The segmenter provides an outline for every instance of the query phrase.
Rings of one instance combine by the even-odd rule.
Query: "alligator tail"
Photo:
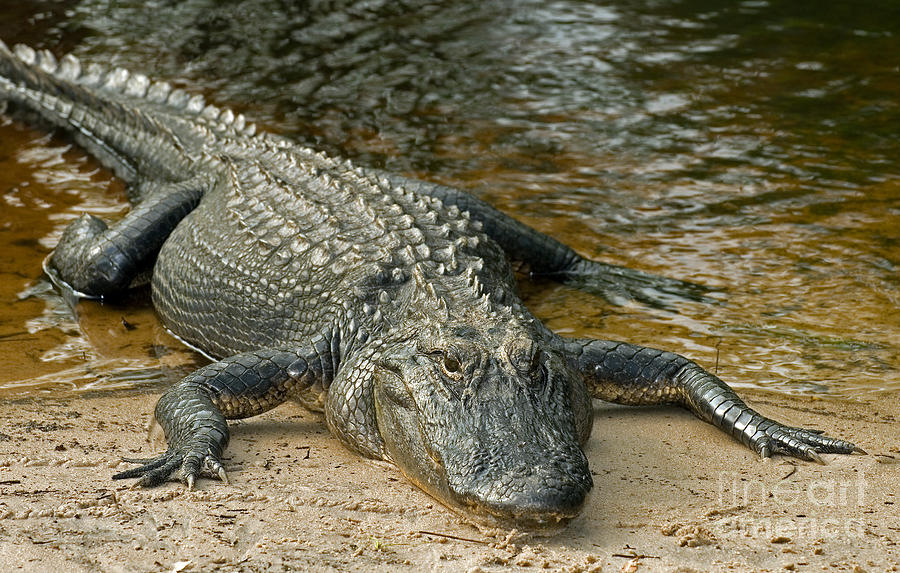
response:
[[[127,182],[133,182],[139,173],[156,170],[159,161],[148,152],[154,148],[150,143],[156,144],[157,158],[160,149],[169,148],[170,153],[163,153],[171,166],[172,152],[178,157],[171,136],[167,137],[157,123],[136,109],[77,82],[83,76],[80,64],[74,57],[68,56],[59,61],[47,51],[36,52],[26,46],[16,46],[13,51],[0,42],[0,98],[8,101],[35,114],[45,122],[70,132],[77,142]],[[165,169],[159,175],[166,176]]]
[[[181,137],[216,137],[212,133],[235,137],[253,136],[256,127],[246,122],[242,116],[206,104],[202,96],[189,94],[164,82],[152,82],[145,76],[119,68],[107,69],[95,64],[84,66],[75,56],[67,55],[58,60],[47,50],[36,51],[20,44],[11,49],[0,40],[0,98],[36,114],[47,123],[70,132],[78,143],[112,169],[128,183],[140,178],[180,180],[191,170],[192,160],[182,150]]]

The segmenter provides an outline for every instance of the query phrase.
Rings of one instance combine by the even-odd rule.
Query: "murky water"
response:
[[[723,304],[684,303],[676,314],[635,305],[616,307],[570,288],[552,285],[526,286],[528,304],[553,328],[566,334],[622,339],[686,353],[736,385],[850,396],[900,388],[900,163],[900,8],[889,2],[677,1],[588,3],[573,1],[440,2],[326,1],[307,3],[185,1],[181,2],[27,2],[1,9],[0,37],[176,80],[304,143],[371,165],[467,188],[511,214],[596,258],[719,287],[726,293]],[[123,191],[109,173],[64,140],[4,118],[0,132],[0,387],[11,394],[166,383],[198,360],[163,332],[142,292],[113,306],[81,301],[76,322],[67,304],[41,278],[41,263],[66,223],[85,210],[113,219],[127,209]]]

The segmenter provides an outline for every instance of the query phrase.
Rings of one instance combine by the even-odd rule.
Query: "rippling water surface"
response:
[[[722,304],[684,303],[674,312],[633,305],[617,307],[564,286],[524,285],[529,305],[553,328],[565,334],[621,339],[685,353],[736,385],[851,396],[900,388],[900,223],[900,8],[892,2],[703,1],[588,2],[392,2],[221,2],[196,0],[181,2],[25,2],[1,14],[0,37],[176,81],[304,143],[359,162],[469,189],[509,213],[595,258],[718,287],[724,291]],[[5,393],[50,393],[73,388],[113,388],[169,382],[199,360],[164,333],[141,291],[115,305],[79,302],[77,323],[69,305],[42,279],[41,264],[66,224],[85,210],[112,219],[128,210],[120,183],[67,141],[6,118],[0,124],[0,384]]]

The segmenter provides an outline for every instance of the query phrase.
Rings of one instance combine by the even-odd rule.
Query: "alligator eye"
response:
[[[536,348],[533,342],[526,345],[517,347],[509,351],[509,358],[514,368],[521,374],[530,375],[534,375],[540,370],[541,366],[542,353]]]
[[[461,372],[461,365],[458,359],[450,355],[445,355],[442,363],[443,369],[445,373],[452,377],[458,376]]]
[[[454,380],[459,380],[462,376],[462,363],[454,352],[434,349],[428,352],[428,355],[437,365],[438,363],[444,375]]]

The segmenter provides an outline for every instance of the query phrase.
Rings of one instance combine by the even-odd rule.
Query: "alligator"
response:
[[[258,129],[239,115],[144,75],[82,63],[70,54],[58,60],[49,52],[0,44],[0,101],[52,128],[61,128],[126,182],[132,211],[111,226],[88,214],[67,226],[46,268],[82,296],[114,297],[150,275],[152,302],[163,324],[177,336],[215,359],[163,392],[154,413],[165,434],[168,450],[112,477],[137,479],[136,486],[154,486],[174,478],[193,488],[198,477],[229,481],[221,458],[229,438],[227,420],[255,416],[291,398],[320,409],[333,436],[364,457],[392,462],[415,484],[448,507],[474,520],[528,527],[562,523],[578,515],[593,484],[583,448],[592,428],[592,398],[628,405],[671,404],[684,407],[765,457],[778,453],[821,463],[821,454],[863,452],[854,444],[810,430],[781,424],[752,410],[719,378],[679,354],[616,341],[564,337],[553,332],[529,312],[518,296],[514,263],[537,275],[651,303],[698,295],[694,285],[594,261],[458,189],[351,164]]]

